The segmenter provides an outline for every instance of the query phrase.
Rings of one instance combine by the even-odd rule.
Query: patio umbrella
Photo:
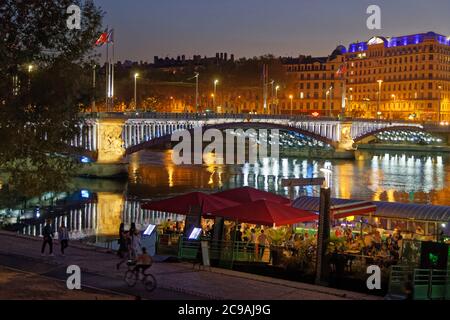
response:
[[[291,201],[287,198],[268,192],[262,191],[254,188],[248,187],[243,187],[241,188],[233,189],[213,194],[219,197],[230,200],[240,203],[248,203],[253,202],[259,200],[268,200],[276,203],[288,205]]]
[[[214,215],[226,218],[232,220],[236,220],[240,222],[258,224],[270,226],[274,225],[285,225],[317,220],[318,216],[312,212],[294,208],[289,206],[266,200],[258,200],[253,202],[241,204],[233,207],[229,207],[213,212]]]
[[[163,200],[147,202],[142,205],[142,209],[185,215],[198,215],[200,212],[191,212],[192,208],[201,208],[202,214],[208,215],[212,212],[229,207],[238,205],[238,203],[222,198],[212,195],[199,192],[193,192],[186,194],[177,196]]]

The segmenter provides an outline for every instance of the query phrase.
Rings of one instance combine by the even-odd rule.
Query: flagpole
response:
[[[113,54],[112,63],[112,73],[111,90],[112,106],[112,110],[114,113],[114,80],[115,62],[115,40],[114,29],[112,29],[112,36],[111,34],[112,42],[112,56]]]
[[[106,74],[106,102],[105,104],[106,108],[106,112],[109,112],[109,107],[108,103],[109,95],[109,72],[110,74],[109,66],[109,47],[107,42],[106,45],[106,62],[105,66]],[[109,27],[107,27],[107,31],[105,32],[108,32]]]

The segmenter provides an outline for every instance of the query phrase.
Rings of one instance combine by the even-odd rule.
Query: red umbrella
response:
[[[158,201],[147,202],[142,205],[142,209],[152,210],[177,214],[186,215],[192,214],[196,215],[200,212],[191,212],[192,208],[202,208],[202,213],[207,214],[224,208],[238,205],[238,203],[212,195],[199,192],[194,192]]]
[[[259,200],[254,202],[241,204],[237,206],[225,208],[224,209],[213,212],[214,215],[241,222],[258,224],[271,226],[274,225],[285,225],[317,220],[317,215],[310,211],[306,211],[281,204],[271,201],[263,200]]]
[[[276,203],[283,204],[290,204],[290,200],[286,198],[272,193],[259,190],[254,188],[248,187],[244,187],[242,188],[233,189],[213,194],[214,195],[230,200],[240,203],[248,203],[253,202],[259,200],[268,200]]]

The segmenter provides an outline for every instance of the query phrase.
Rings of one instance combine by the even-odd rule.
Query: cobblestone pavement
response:
[[[371,300],[380,298],[368,295],[278,279],[222,269],[213,268],[205,270],[194,270],[191,264],[185,263],[155,263],[151,269],[158,282],[158,289],[153,293],[148,295],[143,288],[128,288],[123,281],[124,269],[116,270],[117,256],[102,249],[91,247],[72,241],[64,257],[58,255],[59,246],[56,240],[55,249],[56,257],[41,257],[40,252],[41,240],[34,238],[4,232],[0,232],[0,265],[45,275],[61,279],[66,279],[65,269],[70,265],[78,265],[82,270],[82,284],[119,293],[130,296],[137,296],[150,299],[176,299],[180,300],[193,299],[246,300],[334,300],[342,299],[361,300]]]

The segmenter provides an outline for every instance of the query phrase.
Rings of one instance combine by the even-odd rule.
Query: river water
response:
[[[280,186],[281,179],[290,177],[301,178],[318,177],[322,175],[320,169],[324,167],[327,161],[332,167],[331,189],[333,197],[380,201],[428,203],[443,205],[450,205],[450,154],[436,154],[412,152],[364,152],[364,160],[316,160],[291,157],[282,157],[277,161],[265,159],[257,165],[215,165],[193,166],[176,166],[172,164],[170,151],[165,152],[143,152],[130,157],[130,180],[128,186],[128,195],[139,198],[158,198],[196,190],[211,191],[246,186],[250,186],[288,196],[288,189]],[[296,195],[318,195],[319,191],[317,187],[296,188]]]
[[[188,165],[178,166],[173,164],[170,151],[145,151],[132,155],[129,159],[129,177],[127,182],[89,179],[75,179],[74,183],[81,194],[88,195],[92,201],[78,209],[72,209],[56,219],[55,223],[65,222],[72,231],[72,238],[115,236],[120,222],[130,223],[135,222],[142,227],[149,223],[159,223],[167,219],[177,220],[183,217],[145,211],[140,209],[141,202],[150,199],[158,199],[194,191],[213,192],[243,186],[250,186],[288,196],[289,190],[280,186],[281,179],[290,177],[301,178],[321,177],[320,169],[325,166],[327,161],[281,156],[279,160],[267,159],[256,165]],[[332,197],[366,200],[414,203],[427,203],[441,205],[450,205],[450,154],[410,152],[372,152],[368,151],[364,153],[364,160],[330,160],[332,173],[331,180]],[[36,215],[22,231],[31,235],[39,235],[42,227],[43,219]],[[319,196],[319,187],[296,188],[295,195]]]

